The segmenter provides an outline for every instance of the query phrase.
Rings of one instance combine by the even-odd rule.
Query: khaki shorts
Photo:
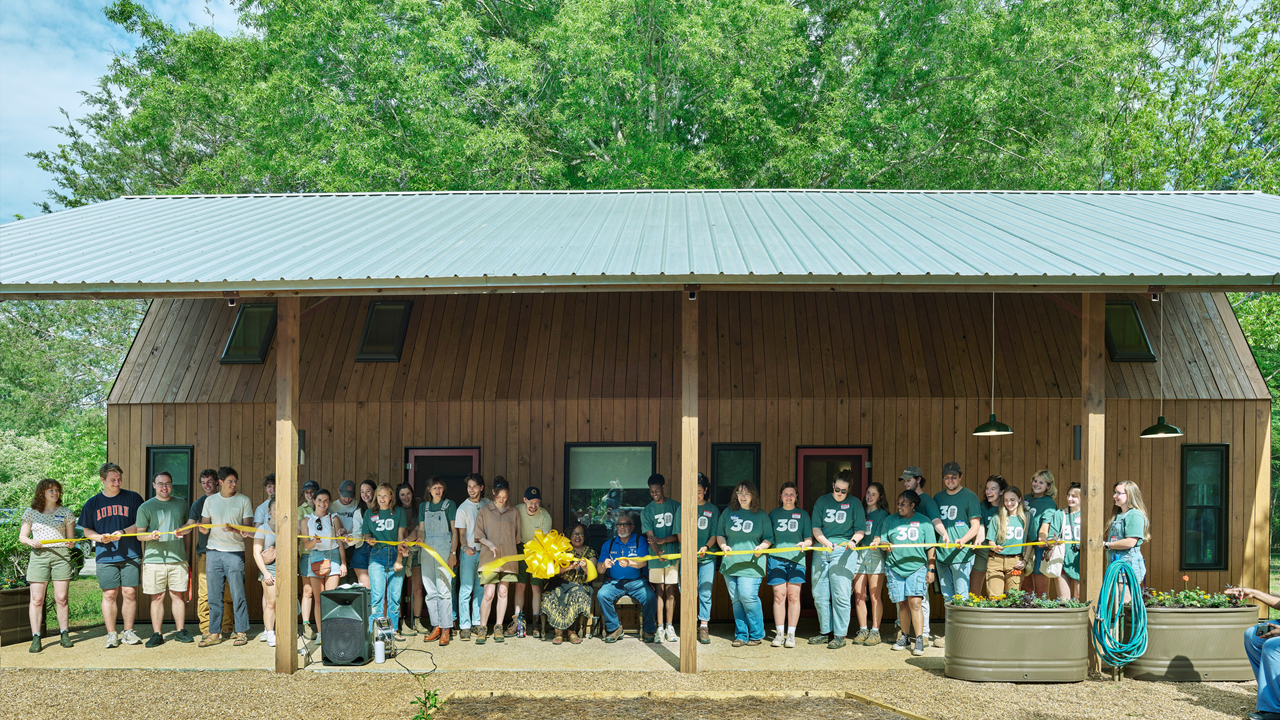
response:
[[[517,573],[499,572],[489,577],[481,573],[481,584],[484,585],[499,583],[505,583],[518,582],[519,580]]]
[[[73,570],[69,557],[69,550],[58,548],[46,548],[32,551],[28,564],[26,575],[28,582],[68,581],[72,578]]]
[[[151,595],[161,594],[166,591],[185,592],[188,586],[188,570],[185,564],[177,563],[144,563],[142,569],[142,587],[144,594]]]
[[[660,568],[649,567],[649,581],[653,584],[660,584],[677,585],[679,581],[679,560],[673,560],[669,566]]]

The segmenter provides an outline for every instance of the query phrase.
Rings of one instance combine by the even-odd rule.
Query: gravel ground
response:
[[[612,701],[595,699],[544,701],[507,696],[484,699],[467,698],[448,701],[435,720],[580,720],[593,717],[607,717],[613,720],[650,720],[657,717],[666,720],[757,720],[762,717],[777,720],[811,720],[816,717],[826,720],[905,720],[902,716],[856,700],[819,697],[781,700],[749,698],[722,700],[638,698]]]
[[[1240,718],[1253,709],[1255,686],[1251,683],[1146,683],[1097,679],[1078,684],[1052,685],[977,684],[946,679],[937,669],[911,668],[846,673],[784,671],[771,673],[722,672],[685,676],[672,672],[449,672],[424,677],[424,685],[444,691],[484,691],[501,693],[599,691],[679,691],[704,694],[698,703],[709,707],[705,717],[731,717],[719,711],[737,708],[717,704],[716,693],[789,690],[854,692],[935,720],[970,720],[992,717],[1009,720]],[[406,673],[306,672],[289,677],[262,671],[215,672],[38,670],[0,670],[4,701],[0,706],[0,718],[88,715],[96,720],[125,720],[174,716],[173,693],[182,693],[181,720],[274,720],[323,717],[411,719],[410,700],[420,692],[417,681]],[[538,710],[538,718],[582,718],[582,712],[547,715],[582,701],[592,705],[591,717],[628,717],[620,713],[641,700],[523,698],[523,703]],[[447,702],[441,720],[468,717],[519,719],[508,699],[459,697],[453,710]],[[794,717],[812,717],[808,704],[825,698],[781,700],[773,709],[795,706]],[[169,689],[161,692],[134,694],[128,702],[119,702],[124,687]],[[832,715],[827,708],[818,717],[891,717],[887,715]],[[849,704],[849,712],[873,712],[869,705]],[[86,698],[111,699],[92,709]],[[686,702],[686,698],[655,698],[658,703]],[[753,717],[787,717],[770,711]],[[703,717],[695,712],[680,718]],[[671,715],[665,711],[648,717]]]

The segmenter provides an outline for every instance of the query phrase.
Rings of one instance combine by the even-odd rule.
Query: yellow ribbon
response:
[[[573,555],[573,550],[569,539],[557,531],[553,530],[549,533],[536,531],[534,540],[524,544],[524,553],[500,557],[481,565],[480,572],[488,577],[498,572],[504,564],[524,560],[531,576],[540,579],[548,579],[557,575],[566,568],[582,559]],[[594,562],[587,562],[587,582],[593,582],[598,575]]]
[[[204,524],[196,523],[171,531],[158,531],[162,535],[171,535],[177,532],[197,528],[206,528],[210,529],[223,528],[241,531],[243,533],[256,533],[261,531],[267,534],[277,534],[265,526],[258,528],[235,524]],[[371,540],[363,538],[363,542],[393,545],[402,545],[420,547],[432,556],[452,578],[455,574],[444,559],[439,555],[435,549],[421,542],[415,541],[393,541]],[[333,536],[319,536],[298,534],[297,539],[331,540],[349,542],[352,538]],[[150,537],[154,533],[149,531],[137,533],[106,534],[109,537]],[[72,540],[41,540],[41,544],[50,544],[70,542],[76,542]]]

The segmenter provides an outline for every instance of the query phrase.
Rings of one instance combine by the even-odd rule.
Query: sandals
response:
[[[571,644],[580,644],[582,641],[581,637],[574,631],[570,630],[568,633],[568,639]],[[552,642],[558,642],[559,638],[557,637],[556,641]]]
[[[561,645],[563,642],[562,632],[557,630],[553,639],[552,642],[553,645]]]

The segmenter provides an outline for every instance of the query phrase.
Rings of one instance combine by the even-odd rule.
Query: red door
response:
[[[465,478],[468,474],[480,472],[480,447],[450,447],[448,448],[410,448],[406,450],[407,482],[413,487],[415,502],[420,502],[426,494],[426,484],[428,479],[434,476],[439,476],[444,479],[446,488],[445,496],[458,504],[467,499]]]

